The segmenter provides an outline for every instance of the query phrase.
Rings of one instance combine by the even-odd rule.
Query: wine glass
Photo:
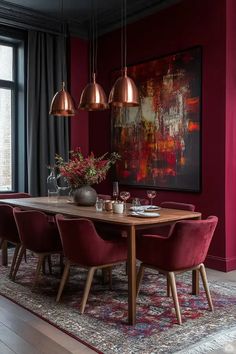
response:
[[[120,198],[124,201],[124,214],[126,211],[126,202],[130,197],[130,192],[126,191],[122,191],[120,194]]]
[[[115,200],[117,201],[119,194],[119,186],[117,181],[115,182],[113,182],[113,194],[112,192],[113,198],[117,199]]]
[[[153,198],[155,198],[157,194],[155,190],[147,190],[147,196],[150,200],[151,207],[153,204]]]

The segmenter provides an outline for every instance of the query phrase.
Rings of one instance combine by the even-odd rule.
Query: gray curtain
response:
[[[66,65],[63,65],[63,55],[65,58],[64,41],[63,36],[58,36],[41,32],[29,31],[28,36],[28,51],[27,74],[27,147],[28,169],[28,180],[29,192],[34,196],[40,196],[47,195],[47,191],[46,180],[49,173],[47,166],[54,164],[55,152],[61,155],[68,158],[69,142],[68,118],[49,116],[49,108],[53,95],[61,88],[62,78],[66,81]]]

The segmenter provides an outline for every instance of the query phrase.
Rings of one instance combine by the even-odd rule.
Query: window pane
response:
[[[4,89],[0,88],[0,191],[12,190],[12,156],[11,121],[12,119],[11,114],[11,103],[12,91],[8,89]]]
[[[0,61],[1,65],[0,74],[0,79],[4,80],[8,80],[12,81],[13,79],[13,48],[8,46],[2,45],[0,45]]]

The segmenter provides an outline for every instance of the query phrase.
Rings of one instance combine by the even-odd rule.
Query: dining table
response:
[[[112,225],[114,228],[126,231],[127,237],[127,241],[128,253],[127,257],[128,269],[128,324],[135,325],[136,321],[136,230],[147,230],[154,227],[166,225],[170,225],[180,220],[193,219],[201,219],[201,213],[183,210],[162,208],[158,209],[158,215],[149,213],[145,216],[136,215],[129,212],[129,204],[126,212],[121,214],[117,214],[110,211],[96,211],[95,206],[80,206],[70,201],[65,197],[63,197],[53,200],[47,197],[33,197],[31,198],[9,199],[0,199],[0,203],[5,203],[15,207],[19,207],[23,210],[38,210],[52,215],[59,214],[69,217],[82,218],[86,218],[91,220],[95,223],[100,223]],[[193,272],[193,281],[192,294],[198,294],[199,275],[198,272]],[[7,248],[2,249],[2,265],[7,264]]]

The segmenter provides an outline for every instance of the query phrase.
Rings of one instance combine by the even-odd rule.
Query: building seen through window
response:
[[[5,36],[0,30],[0,192],[15,191],[24,190],[25,182],[25,123],[25,103],[24,80],[24,40],[10,35],[7,32]]]

